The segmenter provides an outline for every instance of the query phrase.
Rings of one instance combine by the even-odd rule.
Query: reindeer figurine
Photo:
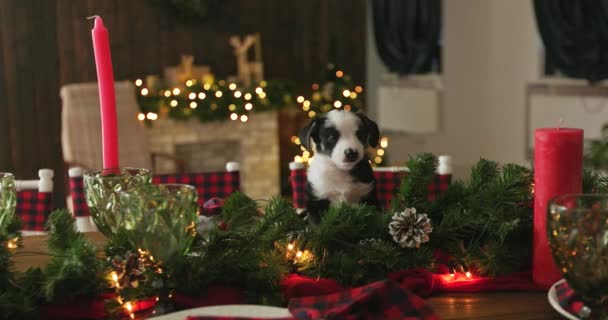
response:
[[[257,83],[263,80],[263,64],[261,54],[261,39],[259,34],[253,35],[246,35],[242,41],[239,36],[234,36],[230,37],[229,42],[234,49],[234,54],[236,58],[238,78],[242,85],[245,87],[251,86],[252,82]],[[255,44],[255,61],[248,61],[248,57],[247,54],[250,47]]]

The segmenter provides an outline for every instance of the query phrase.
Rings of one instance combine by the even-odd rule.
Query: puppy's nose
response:
[[[350,148],[349,148],[344,151],[345,155],[345,160],[348,162],[352,162],[358,159],[358,152]]]

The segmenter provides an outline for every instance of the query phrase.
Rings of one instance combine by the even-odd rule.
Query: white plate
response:
[[[213,306],[190,309],[177,312],[157,317],[150,319],[159,320],[184,320],[189,316],[222,316],[247,318],[248,317],[253,318],[257,317],[262,318],[281,318],[292,317],[288,310],[289,309],[268,306],[254,305],[224,305],[220,306]]]
[[[571,314],[565,310],[560,306],[556,291],[556,287],[560,285],[566,281],[565,279],[561,279],[553,285],[551,287],[549,291],[548,292],[548,299],[551,306],[559,313],[567,319],[574,320],[581,320],[581,319]]]

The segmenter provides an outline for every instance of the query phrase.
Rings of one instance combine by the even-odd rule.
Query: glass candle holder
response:
[[[195,187],[183,184],[153,184],[131,189],[120,193],[121,211],[121,218],[124,222],[124,226],[130,242],[135,248],[147,251],[162,264],[170,264],[173,258],[180,255],[185,255],[188,251],[196,233],[196,224],[198,213],[197,192]]]
[[[0,173],[0,229],[6,227],[9,222],[13,219],[15,213],[16,207],[16,193],[15,182],[13,174],[9,173]]]
[[[603,320],[608,314],[608,195],[576,194],[559,196],[550,201],[547,221],[548,237],[554,258],[558,267],[573,290],[580,295],[586,306],[590,308],[592,317]]]
[[[151,184],[151,175],[150,170],[139,168],[121,168],[117,169],[106,169],[87,172],[84,176],[84,185],[86,202],[89,208],[92,219],[102,233],[107,236],[114,234],[117,230],[123,226],[124,222],[119,212],[121,206],[119,196],[120,192]]]

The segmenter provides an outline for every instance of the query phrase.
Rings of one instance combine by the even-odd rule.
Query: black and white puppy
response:
[[[314,154],[314,158],[307,171],[307,208],[308,216],[313,222],[319,220],[321,214],[327,210],[329,206],[341,202],[352,204],[364,204],[377,206],[378,202],[376,196],[374,175],[366,151],[368,146],[377,147],[379,140],[379,130],[377,124],[363,114],[340,110],[333,110],[321,116],[313,118],[307,127],[303,128],[300,133],[299,138],[302,144],[306,149]]]

